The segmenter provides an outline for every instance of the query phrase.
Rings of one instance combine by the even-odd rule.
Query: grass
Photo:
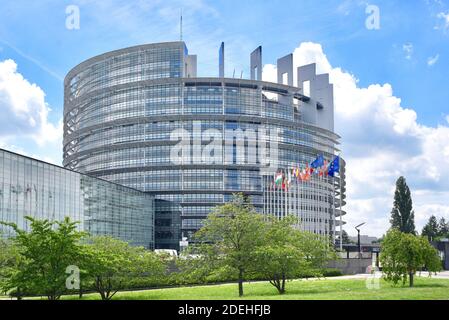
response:
[[[291,300],[449,300],[449,280],[443,279],[416,278],[414,288],[400,285],[394,286],[381,280],[379,290],[372,290],[366,289],[366,280],[326,279],[309,281],[305,280],[300,280],[289,282],[286,287],[287,291],[285,295],[279,295],[274,287],[265,282],[249,283],[244,284],[245,296],[240,299],[263,300],[274,300],[278,299]],[[188,287],[168,289],[160,289],[144,291],[124,292],[117,293],[113,300],[234,300],[239,299],[236,284],[227,284],[225,285]],[[98,294],[84,295],[84,300],[96,300],[100,298]],[[74,296],[69,296],[64,299],[78,299]]]

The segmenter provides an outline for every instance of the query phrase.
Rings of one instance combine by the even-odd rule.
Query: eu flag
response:
[[[316,160],[311,163],[311,167],[314,169],[320,168],[324,166],[324,159],[323,155],[319,155],[321,156],[318,156]]]
[[[334,177],[335,177],[335,173],[340,172],[340,158],[338,155],[331,163],[329,167],[328,174],[329,176]]]

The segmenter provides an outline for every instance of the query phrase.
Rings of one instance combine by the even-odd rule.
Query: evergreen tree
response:
[[[341,239],[342,237],[342,243],[345,244],[350,244],[354,243],[349,239],[348,233],[344,230],[343,231]]]
[[[400,177],[396,183],[396,189],[394,197],[394,204],[392,209],[390,222],[393,229],[396,229],[404,233],[416,234],[415,228],[414,217],[414,213],[412,204],[411,193],[409,188],[406,183],[406,179],[404,177]]]
[[[449,222],[446,222],[445,218],[441,218],[439,222],[438,230],[439,232],[439,236],[442,237],[449,237]]]
[[[422,236],[423,236],[427,237],[429,241],[431,241],[435,240],[435,238],[439,236],[439,225],[436,217],[432,215],[429,219],[428,223],[425,225],[422,231]]]

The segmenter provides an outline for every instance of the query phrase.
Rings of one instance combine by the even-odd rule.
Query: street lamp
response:
[[[366,222],[362,223],[356,226],[355,229],[357,230],[358,234],[358,247],[359,257],[361,260],[362,254],[361,256],[361,251],[360,234],[360,230],[359,228],[367,223],[364,223]]]

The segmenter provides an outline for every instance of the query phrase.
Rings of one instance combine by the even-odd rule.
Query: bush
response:
[[[324,277],[335,277],[342,276],[343,274],[341,270],[333,268],[327,268],[329,269],[324,269],[323,272],[322,271]]]

